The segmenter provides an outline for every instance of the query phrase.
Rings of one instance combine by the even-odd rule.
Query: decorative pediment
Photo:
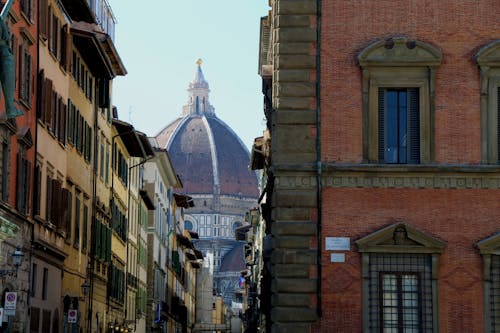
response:
[[[476,54],[475,54],[474,58],[476,62],[479,66],[500,67],[500,40],[495,40],[480,48]]]
[[[446,243],[416,229],[410,225],[402,222],[398,222],[366,236],[360,239],[355,242],[360,252],[374,252],[397,253],[441,253],[446,245]]]
[[[17,134],[18,142],[22,143],[27,149],[31,148],[33,145],[33,140],[30,128],[27,126],[23,126],[25,127],[20,128]]]
[[[363,50],[358,56],[359,63],[362,67],[379,66],[403,66],[407,67],[412,66],[439,66],[441,62],[442,58],[440,50],[424,42],[413,40],[403,37],[398,37],[385,40],[380,40],[371,44]]]
[[[487,238],[480,241],[476,244],[481,254],[485,254],[500,255],[500,232],[497,233]]]

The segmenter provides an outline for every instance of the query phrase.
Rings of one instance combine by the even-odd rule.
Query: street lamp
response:
[[[84,281],[81,286],[82,293],[84,296],[84,297],[88,294],[90,286],[87,282],[88,281]]]
[[[17,274],[18,269],[21,265],[24,257],[24,253],[22,251],[20,247],[17,247],[15,251],[12,254],[12,262],[15,269],[7,270],[9,269],[0,269],[0,277],[2,277],[7,275],[11,275],[15,273]]]

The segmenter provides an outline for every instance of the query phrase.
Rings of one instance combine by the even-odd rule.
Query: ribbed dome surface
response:
[[[205,194],[226,195],[258,198],[257,176],[248,168],[250,156],[248,150],[231,128],[216,116],[214,109],[208,100],[209,96],[209,86],[204,77],[199,63],[194,79],[190,82],[188,90],[189,94],[188,104],[184,108],[184,116],[175,120],[158,133],[156,139],[161,148],[167,148],[175,170],[179,175],[183,184],[183,192],[191,194]]]
[[[176,120],[158,134],[157,140],[161,147],[166,147],[169,152],[174,168],[179,175],[183,184],[185,193],[235,195],[247,197],[258,197],[257,179],[255,174],[249,170],[249,153],[234,132],[221,120],[214,116],[199,116],[187,115],[186,117]]]

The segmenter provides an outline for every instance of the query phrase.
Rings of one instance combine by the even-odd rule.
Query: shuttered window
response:
[[[399,89],[393,89],[379,88],[378,94],[379,98],[378,103],[378,155],[380,163],[403,164],[416,164],[420,163],[420,123],[419,100],[419,91],[417,88]]]
[[[26,214],[28,214],[29,210],[29,202],[30,184],[31,166],[31,162],[26,159],[23,153],[18,153],[17,158],[16,196],[16,207],[19,212]]]
[[[497,87],[497,136],[498,160],[500,164],[500,87]]]

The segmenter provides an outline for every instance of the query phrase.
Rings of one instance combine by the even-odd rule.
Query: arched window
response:
[[[194,227],[192,222],[188,220],[187,219],[184,223],[184,229],[186,230],[193,231]]]

